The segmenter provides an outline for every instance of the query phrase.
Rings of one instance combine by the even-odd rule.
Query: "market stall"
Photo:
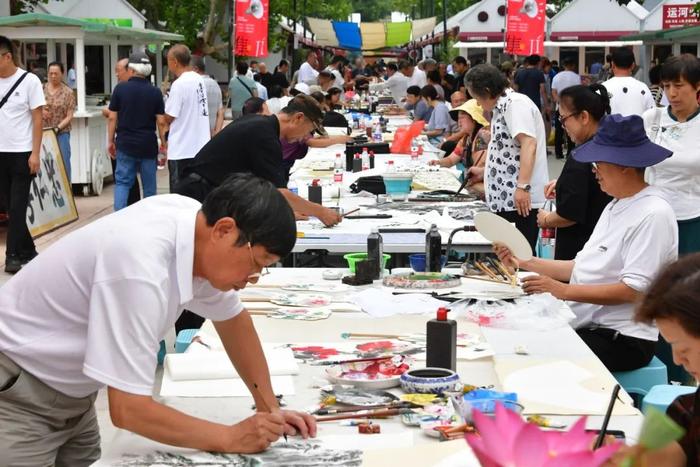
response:
[[[64,63],[68,70],[73,64],[77,74],[77,108],[74,116],[71,143],[72,158],[71,176],[73,185],[77,185],[84,195],[101,193],[105,177],[112,175],[108,158],[106,137],[107,121],[102,114],[102,110],[116,82],[113,70],[117,61],[127,55],[133,49],[143,49],[147,47],[155,53],[154,84],[160,86],[163,75],[162,49],[165,43],[183,40],[181,35],[153,30],[123,27],[38,13],[25,14],[0,18],[0,34],[21,42],[21,52],[22,66],[26,68],[27,44],[45,44],[47,64],[55,60]],[[94,67],[101,69],[102,79],[88,88],[86,81],[86,71]],[[69,59],[68,46],[73,48],[72,64]],[[91,51],[89,59],[85,53]]]

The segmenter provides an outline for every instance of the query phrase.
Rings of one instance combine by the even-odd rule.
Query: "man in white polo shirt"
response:
[[[90,465],[100,457],[100,437],[93,404],[98,390],[107,385],[111,420],[114,425],[165,444],[217,452],[258,452],[285,433],[315,436],[315,424],[312,416],[279,409],[272,389],[268,369],[255,328],[236,291],[258,280],[262,270],[290,252],[297,238],[294,215],[286,200],[271,183],[248,174],[237,174],[212,191],[203,204],[179,195],[157,195],[96,221],[62,238],[0,288],[0,465],[55,466],[77,467]],[[159,344],[185,307],[212,320],[231,361],[252,393],[258,412],[233,425],[214,423],[187,415],[152,399]]]
[[[9,38],[0,35],[0,189],[5,197],[8,207],[9,222],[7,235],[5,272],[15,273],[36,255],[36,249],[26,223],[31,181],[40,166],[40,151],[42,136],[42,107],[46,104],[41,83],[37,76],[19,68],[16,64],[17,56],[13,44]]]
[[[167,58],[168,68],[177,78],[172,84],[165,105],[165,120],[170,126],[167,145],[167,152],[170,187],[170,191],[174,192],[174,187],[180,179],[184,170],[199,151],[210,139],[209,113],[206,86],[202,77],[190,67],[191,56],[190,51],[185,45],[177,44],[168,51]]]

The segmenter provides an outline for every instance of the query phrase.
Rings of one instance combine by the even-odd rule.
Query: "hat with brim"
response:
[[[626,167],[643,168],[655,165],[671,156],[673,152],[650,141],[646,134],[642,118],[638,115],[624,116],[617,114],[604,117],[600,122],[597,132],[593,139],[577,148],[573,152],[573,156],[576,161],[584,163],[605,162]]]
[[[460,106],[453,109],[449,112],[452,119],[456,121],[458,120],[459,112],[467,112],[474,121],[483,126],[489,126],[489,121],[484,117],[483,108],[479,105],[475,99],[470,99]]]

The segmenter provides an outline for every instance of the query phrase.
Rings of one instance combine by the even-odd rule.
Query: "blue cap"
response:
[[[671,156],[673,152],[650,141],[646,134],[642,118],[638,115],[624,116],[617,114],[606,116],[600,121],[598,130],[593,139],[574,150],[573,156],[576,161],[585,163],[598,162],[606,162],[626,167],[642,168],[653,166]]]

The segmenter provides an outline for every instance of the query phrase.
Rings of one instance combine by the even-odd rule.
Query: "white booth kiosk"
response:
[[[38,13],[30,13],[14,16],[0,17],[0,34],[21,42],[23,52],[27,43],[46,43],[46,63],[56,60],[62,62],[69,68],[67,48],[68,43],[73,47],[73,57],[77,78],[77,107],[72,125],[71,138],[71,176],[73,185],[77,185],[84,195],[101,193],[105,177],[113,175],[107,152],[107,121],[102,114],[103,105],[99,105],[117,84],[113,70],[119,58],[119,46],[127,46],[131,49],[155,48],[154,78],[157,86],[161,84],[163,73],[162,47],[164,43],[183,41],[182,35],[147,29],[128,28]],[[103,88],[91,95],[86,95],[86,56],[85,51],[87,46],[98,46],[102,48]],[[25,54],[21,53],[22,67],[26,66]]]

